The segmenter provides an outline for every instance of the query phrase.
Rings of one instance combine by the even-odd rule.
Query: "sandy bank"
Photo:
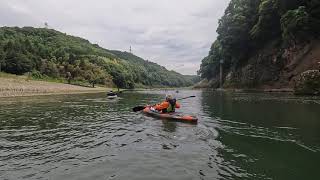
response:
[[[59,94],[67,94],[84,93],[105,92],[109,89],[100,87],[92,88],[84,87],[66,84],[50,82],[41,81],[27,80],[26,78],[20,77],[10,78],[12,77],[0,77],[0,97],[26,96],[40,95]]]

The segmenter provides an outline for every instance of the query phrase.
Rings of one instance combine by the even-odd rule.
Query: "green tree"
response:
[[[2,67],[5,59],[5,54],[1,46],[0,47],[0,73],[2,71]]]
[[[175,72],[170,71],[159,65],[145,60],[130,53],[105,49],[97,45],[91,43],[87,40],[77,37],[67,35],[63,33],[50,29],[26,27],[22,28],[16,27],[0,27],[0,49],[2,49],[5,55],[5,62],[10,60],[8,72],[19,74],[29,69],[26,65],[30,65],[34,71],[37,77],[45,77],[44,75],[55,78],[66,78],[70,81],[75,80],[83,81],[87,80],[94,81],[91,77],[98,76],[85,66],[89,63],[98,66],[107,76],[113,73],[112,77],[118,86],[124,88],[132,88],[137,84],[160,86],[180,86],[191,85],[193,82],[188,78]],[[18,65],[22,64],[24,68],[20,69],[17,73],[18,68],[14,68],[16,61]],[[2,70],[8,69],[4,65],[7,63],[2,63]],[[98,83],[104,83],[103,81],[97,80]],[[17,59],[22,59],[22,63]],[[46,59],[45,63],[41,59]],[[41,76],[38,73],[41,72]]]
[[[98,66],[94,64],[90,63],[86,63],[84,69],[85,75],[84,73],[84,77],[91,85],[92,83],[92,87],[95,87],[95,84],[99,83],[103,83],[108,77],[107,73]]]
[[[41,73],[50,77],[56,78],[59,77],[59,71],[56,64],[52,60],[50,61],[43,59],[41,62],[40,71]]]
[[[217,39],[221,45],[223,50],[227,56],[224,57],[226,62],[232,64],[237,64],[238,59],[242,59],[246,58],[246,55],[250,49],[250,37],[249,32],[256,17],[256,6],[260,5],[258,0],[232,0],[226,10],[224,16],[220,19],[219,24],[217,31],[219,35]]]
[[[19,54],[11,53],[7,55],[5,62],[6,66],[5,67],[5,71],[9,73],[18,74],[16,75],[21,75],[32,70],[32,63],[25,55],[21,54]]]
[[[308,40],[310,36],[309,34],[311,29],[310,28],[310,19],[309,15],[306,11],[306,7],[302,6],[297,9],[288,11],[283,15],[281,19],[282,37],[287,43],[292,44],[297,44],[297,42]]]
[[[113,71],[110,72],[113,78],[112,79],[113,83],[117,86],[119,92],[119,88],[126,88],[126,79],[124,74],[117,70]]]
[[[259,17],[257,22],[250,31],[250,34],[251,38],[261,43],[262,43],[267,40],[269,40],[281,33],[280,22],[280,16],[278,13],[278,7],[276,1],[277,0],[262,0],[262,1],[259,6]]]

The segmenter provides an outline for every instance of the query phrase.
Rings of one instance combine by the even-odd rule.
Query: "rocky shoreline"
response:
[[[318,70],[307,70],[302,73],[295,79],[293,87],[287,86],[283,87],[279,87],[276,85],[262,85],[258,87],[254,88],[249,88],[241,87],[240,85],[236,86],[232,85],[225,85],[224,83],[223,90],[241,92],[281,92],[292,93],[296,95],[308,95],[319,96],[320,94],[320,71]],[[196,89],[220,89],[216,87],[218,87],[219,81],[218,79],[213,79],[209,80],[205,79],[200,82],[193,87]]]

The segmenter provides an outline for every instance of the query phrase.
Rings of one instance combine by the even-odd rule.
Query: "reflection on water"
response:
[[[238,172],[243,172],[240,177],[244,176],[251,179],[314,179],[317,175],[317,164],[320,159],[320,130],[320,122],[319,99],[312,97],[305,98],[289,96],[284,94],[255,94],[212,92],[203,92],[203,105],[204,111],[210,116],[215,118],[214,122],[209,122],[217,127],[220,134],[218,140],[223,143],[224,148],[219,150],[225,161],[241,169],[231,170],[232,174]],[[221,166],[224,168],[229,166]]]
[[[0,179],[181,179],[315,179],[317,175],[317,165],[320,160],[320,110],[320,99],[312,97],[298,97],[282,94],[259,94],[229,93],[205,91],[194,91],[188,90],[175,94],[179,98],[196,94],[196,98],[181,101],[182,107],[179,111],[186,114],[193,114],[199,117],[199,123],[195,125],[156,119],[137,113],[131,112],[132,107],[139,105],[153,104],[162,100],[167,92],[161,91],[151,91],[129,92],[122,94],[119,99],[107,100],[104,93],[94,94],[7,98],[0,99]]]
[[[166,120],[162,120],[163,126],[163,130],[169,132],[175,132],[177,127],[177,123],[176,125],[177,122],[174,122]]]

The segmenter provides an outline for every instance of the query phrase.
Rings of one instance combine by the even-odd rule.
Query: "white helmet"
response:
[[[174,99],[173,95],[169,94],[166,95],[166,100],[170,100]]]

